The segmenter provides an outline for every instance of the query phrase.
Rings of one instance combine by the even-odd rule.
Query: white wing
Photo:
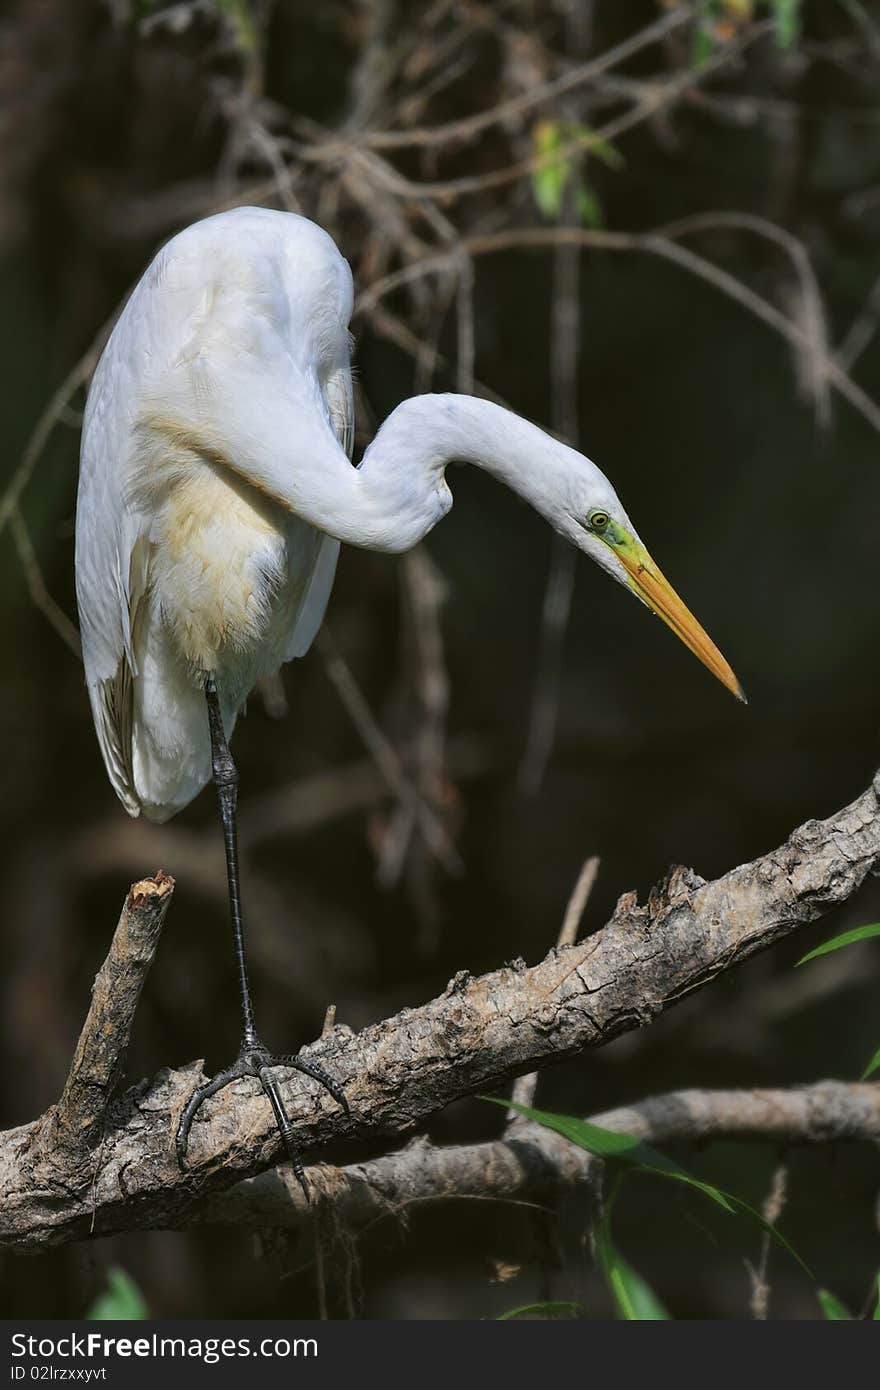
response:
[[[100,364],[89,397],[83,428],[76,526],[76,583],[86,680],[99,744],[111,784],[128,812],[134,816],[139,814],[132,769],[132,676],[137,672],[136,637],[146,592],[149,551],[149,523],[130,507],[123,497],[118,451],[121,441],[114,438],[118,418],[105,394],[116,378],[108,364]]]
[[[323,621],[334,580],[340,545],[339,541],[326,535],[320,545],[315,561],[313,571],[301,604],[284,660],[304,656],[309,649]],[[352,384],[350,364],[346,361],[337,367],[329,376],[324,389],[324,394],[334,430],[347,454],[351,458],[354,442],[354,413]]]
[[[275,309],[289,334],[284,365],[295,376],[325,360],[328,374],[320,386],[325,411],[339,441],[350,451],[353,426],[346,327],[351,307],[351,274],[328,236],[304,219],[263,210],[239,209],[190,228],[167,245],[146,272],[121,316],[94,376],[84,419],[77,512],[77,592],[87,681],[98,740],[112,786],[130,814],[138,815],[142,804],[135,787],[133,725],[137,703],[134,687],[150,632],[161,619],[151,612],[150,569],[152,520],[150,499],[132,486],[132,478],[144,476],[133,431],[139,407],[157,382],[159,399],[171,407],[193,335],[210,318],[219,290],[242,303],[250,320],[248,296],[254,295],[254,341],[260,340],[262,310]],[[312,566],[290,633],[277,653],[282,660],[305,653],[321,623],[334,577],[339,543],[296,517],[291,517],[291,569]],[[171,735],[184,713],[169,670],[160,676],[169,686],[162,723]],[[199,779],[193,772],[187,800],[198,790]],[[266,373],[250,362],[262,387]]]

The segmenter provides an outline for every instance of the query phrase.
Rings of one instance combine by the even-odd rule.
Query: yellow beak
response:
[[[747,704],[746,697],[738,680],[729,664],[641,545],[634,541],[628,546],[614,547],[615,554],[629,575],[629,585],[654,613],[658,615],[699,659],[737,699]]]

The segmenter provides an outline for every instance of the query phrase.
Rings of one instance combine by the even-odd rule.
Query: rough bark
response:
[[[91,1004],[75,1052],[61,1098],[49,1115],[42,1142],[47,1154],[59,1149],[69,1155],[79,1153],[85,1161],[102,1133],[108,1102],[120,1080],[141,990],[154,957],[175,881],[160,871],[155,877],[136,882],[130,889],[106,959],[93,984]]]
[[[309,1050],[345,1086],[352,1110],[348,1120],[317,1085],[296,1073],[283,1079],[283,1092],[307,1150],[350,1135],[379,1144],[402,1134],[455,1099],[501,1085],[507,1078],[577,1054],[649,1022],[677,1000],[850,897],[880,861],[880,777],[864,794],[827,820],[806,822],[773,852],[708,883],[686,868],[675,869],[640,906],[632,893],[622,896],[608,925],[584,942],[552,951],[534,968],[519,960],[479,979],[460,972],[437,999],[353,1034],[339,1027]],[[36,1248],[128,1228],[184,1225],[195,1217],[206,1198],[270,1167],[280,1152],[269,1104],[248,1081],[229,1087],[207,1104],[191,1134],[189,1170],[178,1169],[172,1144],[177,1115],[202,1074],[196,1063],[182,1070],[161,1072],[112,1102],[84,1162],[82,1144],[61,1142],[56,1111],[0,1136],[0,1244]],[[132,997],[118,988],[88,1017],[126,1040],[132,1010],[126,1003],[114,1024],[114,999]],[[110,952],[124,958],[124,916]],[[94,1043],[84,1038],[78,1053],[90,1056]]]

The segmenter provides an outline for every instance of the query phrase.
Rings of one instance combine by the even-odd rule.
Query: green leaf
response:
[[[582,146],[584,153],[593,154],[610,168],[618,168],[625,162],[617,149],[586,125],[549,119],[539,122],[534,128],[533,137],[536,153],[546,161],[532,175],[532,192],[539,209],[547,219],[558,220],[562,211],[565,192],[582,159],[581,150],[572,146]],[[575,195],[581,219],[587,226],[602,226],[601,208],[595,196],[583,181],[578,180]],[[568,150],[565,155],[554,156],[564,149]]]
[[[733,1203],[718,1189],[691,1176],[678,1164],[657,1150],[634,1136],[607,1130],[588,1121],[527,1107],[515,1102],[488,1097],[482,1097],[516,1112],[541,1125],[561,1134],[579,1147],[602,1159],[618,1159],[659,1175],[692,1185],[730,1212],[734,1210]]]
[[[545,217],[556,220],[560,215],[565,189],[571,170],[569,161],[563,160],[551,160],[535,171],[532,176],[532,190],[537,205]],[[542,157],[553,155],[563,144],[561,124],[557,121],[546,120],[540,122],[535,128],[533,135],[536,151]]]
[[[872,1316],[872,1320],[880,1320],[880,1273],[878,1273],[877,1280],[878,1300]]]
[[[481,1098],[516,1112],[541,1125],[561,1134],[579,1147],[603,1159],[619,1160],[651,1174],[687,1185],[702,1193],[729,1213],[748,1217],[790,1254],[806,1273],[810,1273],[807,1265],[774,1225],[748,1204],[737,1197],[690,1175],[686,1170],[662,1153],[633,1136],[610,1131],[584,1120],[534,1109],[512,1101],[485,1096]]]
[[[880,923],[875,923],[847,931],[831,939],[803,956],[796,964],[799,966],[811,960],[852,944],[874,937],[880,936]]]
[[[781,48],[787,48],[794,44],[800,35],[800,20],[801,0],[771,0],[770,6],[774,23],[777,42]]]
[[[812,1279],[812,1273],[808,1265],[773,1223],[769,1222],[760,1212],[741,1199],[730,1193],[725,1192],[724,1195],[733,1208],[736,1214],[746,1217],[754,1223],[760,1226],[764,1232],[792,1257],[805,1273]]]
[[[601,229],[604,225],[604,217],[602,208],[595,194],[586,182],[580,181],[576,191],[576,203],[581,223],[585,226],[594,230]]]
[[[619,170],[625,163],[623,155],[609,142],[602,137],[591,127],[584,124],[566,123],[563,127],[566,144],[576,140],[582,144],[586,152],[595,155],[610,169]]]
[[[852,1320],[852,1316],[841,1302],[829,1290],[819,1289],[817,1295],[826,1320]]]
[[[549,164],[534,172],[532,179],[532,189],[536,204],[543,215],[550,220],[557,220],[561,212],[565,188],[568,177],[568,171],[563,164]]]
[[[714,54],[716,44],[715,25],[720,15],[720,0],[701,0],[695,22],[690,57],[690,65],[692,69],[699,69]]]
[[[563,1135],[578,1146],[600,1158],[619,1157],[635,1162],[677,1169],[678,1165],[636,1137],[628,1134],[607,1130],[588,1121],[569,1116],[544,1111],[502,1098],[482,1096],[481,1099],[515,1111],[522,1116]]]
[[[701,0],[695,22],[690,59],[692,68],[700,68],[713,54],[719,45],[743,30],[742,26],[752,18],[754,7],[750,0]],[[796,42],[801,32],[801,15],[803,0],[763,0],[771,15],[777,43],[781,48],[788,48]]]
[[[613,1274],[615,1295],[619,1307],[628,1309],[624,1314],[629,1320],[670,1320],[670,1315],[648,1284],[628,1263],[618,1251],[616,1257],[616,1267]]]
[[[217,0],[218,6],[227,16],[234,39],[237,45],[243,52],[250,53],[256,49],[256,31],[248,0]]]
[[[628,1320],[670,1320],[670,1315],[647,1283],[624,1258],[616,1247],[610,1231],[610,1200],[606,1207],[597,1235],[597,1258],[620,1316]]]
[[[149,1318],[149,1311],[140,1290],[130,1276],[120,1266],[111,1266],[107,1272],[107,1289],[96,1298],[86,1314],[87,1320],[144,1320]]]
[[[510,1320],[528,1317],[551,1319],[578,1314],[580,1310],[580,1305],[574,1302],[550,1301],[519,1306],[502,1314],[495,1320]]]
[[[708,26],[698,22],[695,28],[691,47],[690,64],[692,70],[698,70],[703,67],[713,54],[715,46],[714,38],[711,30]]]
[[[728,1212],[735,1212],[738,1201],[714,1186],[693,1177],[680,1165],[637,1137],[608,1130],[587,1121],[523,1106],[516,1102],[485,1097],[514,1110],[537,1123],[561,1134],[579,1147],[602,1159],[618,1159],[654,1174],[690,1185],[702,1192]]]
[[[861,1080],[865,1080],[873,1074],[880,1066],[880,1048],[878,1048],[866,1067],[861,1076]]]

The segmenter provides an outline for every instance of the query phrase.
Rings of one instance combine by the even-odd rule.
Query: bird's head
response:
[[[678,595],[644,546],[607,478],[589,460],[583,459],[588,466],[580,475],[575,500],[568,496],[562,530],[568,539],[632,592],[653,612],[659,616],[725,687],[745,704],[746,698],[737,677],[724,657]]]
[[[683,642],[738,699],[745,701],[743,690],[728,663],[676,593],[646,550],[608,478],[590,459],[509,410],[489,400],[443,392],[414,397],[401,403],[388,417],[365,454],[359,473],[377,499],[374,544],[381,549],[402,550],[420,540],[450,507],[451,495],[443,477],[448,463],[456,459],[478,465],[512,488],[559,532],[637,596],[670,627]]]

